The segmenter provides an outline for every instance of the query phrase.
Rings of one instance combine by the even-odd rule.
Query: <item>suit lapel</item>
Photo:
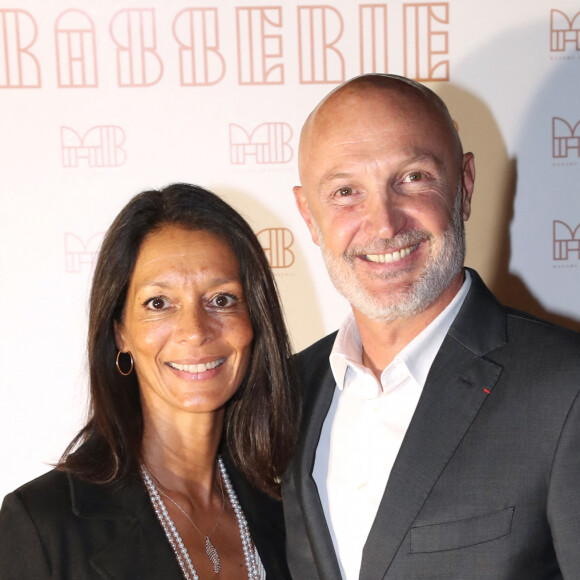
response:
[[[290,574],[287,567],[284,548],[285,542],[285,530],[281,504],[276,500],[253,488],[242,474],[238,471],[230,457],[224,444],[221,454],[226,466],[227,472],[243,510],[250,529],[251,536],[258,550],[260,557],[268,576],[276,579],[289,578]]]
[[[394,465],[378,512],[364,548],[360,580],[376,580],[385,576],[403,540],[437,480],[475,418],[481,406],[499,378],[501,367],[482,358],[483,354],[505,342],[503,311],[476,274],[472,272],[472,287],[432,366],[418,405]]]
[[[123,580],[128,578],[139,579],[161,578],[178,580],[183,577],[176,558],[170,546],[156,517],[149,520],[134,520],[129,528],[106,547],[91,559],[91,565],[102,574],[104,578]]]
[[[95,552],[90,559],[91,566],[105,578],[123,580],[130,577],[136,580],[154,578],[178,579],[182,577],[177,561],[153,510],[144,487],[140,480],[136,478],[124,487],[97,485],[69,478],[73,504],[73,511],[79,516],[88,520],[99,520],[98,525],[92,526],[87,520],[87,528],[92,527],[94,531],[104,529],[104,541],[101,549]]]
[[[316,451],[323,424],[331,404],[336,384],[328,363],[328,358],[334,339],[334,334],[329,342],[329,348],[320,352],[318,363],[310,362],[303,363],[305,372],[309,375],[309,380],[305,385],[305,401],[303,429],[296,449],[295,484],[302,514],[319,577],[325,580],[335,580],[341,577],[340,571],[316,484],[312,476]]]

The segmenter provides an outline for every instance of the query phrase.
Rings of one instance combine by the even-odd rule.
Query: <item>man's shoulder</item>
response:
[[[530,348],[530,352],[534,352],[534,346],[561,351],[563,350],[573,356],[576,362],[580,365],[580,333],[571,329],[561,326],[515,308],[505,307],[506,327],[508,342],[524,340]]]
[[[328,358],[331,352],[338,331],[335,331],[320,339],[308,347],[296,354],[295,358],[299,365],[302,366],[309,364],[314,364],[318,361],[325,360],[328,364]]]
[[[474,352],[482,356],[498,349],[511,351],[520,348],[531,356],[539,349],[556,349],[564,345],[566,352],[576,349],[576,359],[580,341],[580,333],[555,324],[526,312],[500,303],[474,270],[469,269],[472,280],[472,284],[463,306],[451,328],[449,334]]]
[[[313,383],[319,383],[326,375],[330,367],[329,358],[337,333],[336,331],[319,340],[294,356],[295,363],[300,375],[300,382],[303,388],[312,393],[312,390],[308,387]]]

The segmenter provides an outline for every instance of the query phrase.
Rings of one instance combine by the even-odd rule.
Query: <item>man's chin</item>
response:
[[[346,297],[354,309],[369,319],[381,322],[391,322],[398,319],[410,316],[414,313],[409,311],[408,304],[408,298],[403,290],[395,291],[391,289],[388,292],[388,300],[384,293],[369,293],[360,291],[354,296]]]

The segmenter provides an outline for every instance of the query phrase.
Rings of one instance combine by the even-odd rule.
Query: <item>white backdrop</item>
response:
[[[196,182],[221,194],[247,217],[263,243],[279,284],[295,348],[300,349],[337,327],[348,308],[328,281],[322,262],[294,206],[292,188],[297,182],[296,151],[301,123],[320,98],[340,82],[363,72],[392,72],[426,82],[447,100],[467,150],[475,151],[477,172],[472,218],[468,224],[468,265],[474,266],[503,300],[577,329],[580,325],[580,0],[456,0],[412,3],[395,0],[371,3],[349,0],[315,3],[286,0],[221,1],[185,0],[0,0],[0,304],[4,304],[1,321],[0,378],[0,496],[50,467],[83,422],[86,407],[85,348],[88,291],[94,254],[107,227],[132,194],[178,181]]]

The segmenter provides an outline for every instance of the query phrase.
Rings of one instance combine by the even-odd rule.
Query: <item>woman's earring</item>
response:
[[[130,375],[133,370],[134,366],[134,363],[132,355],[130,351],[126,353],[121,353],[123,352],[119,350],[116,358],[116,362],[115,363],[118,371],[121,375],[126,376]],[[121,368],[119,360],[121,355],[122,354],[126,354],[129,356],[130,360],[130,367],[128,371],[124,372]]]

